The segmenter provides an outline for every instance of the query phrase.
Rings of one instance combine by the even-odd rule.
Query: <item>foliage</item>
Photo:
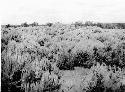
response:
[[[8,28],[11,27],[11,26],[12,25],[8,24],[4,27]]]
[[[33,24],[29,24],[33,27],[34,26],[38,26],[38,23],[36,22],[31,23]]]
[[[27,22],[23,23],[20,25],[23,27],[28,27],[28,26]]]
[[[75,22],[74,24],[76,28],[78,27],[82,27],[83,25],[83,23],[81,22]]]
[[[93,22],[90,21],[86,21],[85,24],[85,26],[93,26]]]
[[[71,92],[75,91],[82,92],[82,91],[87,92],[91,92],[100,90],[104,90],[100,92],[106,92],[110,91],[115,92],[121,92],[124,90],[125,82],[125,61],[125,41],[124,36],[125,34],[124,29],[104,29],[107,28],[117,28],[113,25],[107,24],[102,24],[86,23],[85,27],[83,23],[76,23],[75,25],[78,27],[74,27],[74,24],[68,25],[59,23],[54,24],[46,26],[34,26],[32,27],[25,23],[20,27],[7,27],[9,28],[2,27],[1,31],[1,70],[2,92],[14,92],[12,88],[18,89],[19,91],[28,92],[41,91],[46,92]],[[36,25],[35,21],[32,25]]]
[[[52,23],[47,23],[46,25],[50,27],[54,24]]]

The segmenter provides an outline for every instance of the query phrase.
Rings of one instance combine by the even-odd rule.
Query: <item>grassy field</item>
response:
[[[31,26],[27,27],[2,27],[1,30],[1,72],[2,76],[1,81],[2,82],[1,89],[2,92],[125,92],[125,29],[116,29],[118,28],[110,29],[106,29],[95,26],[80,26],[80,25],[76,27],[75,25],[67,24],[56,23],[52,25]]]

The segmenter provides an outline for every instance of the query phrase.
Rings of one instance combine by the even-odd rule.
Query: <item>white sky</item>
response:
[[[40,24],[48,22],[60,22],[69,23],[79,21],[89,21],[87,20],[98,22],[125,22],[125,0],[3,0],[1,3],[0,7],[1,11],[0,17],[2,25],[3,24],[9,24],[7,23],[14,24],[19,24],[25,22],[31,23],[34,22],[34,21],[39,23]]]

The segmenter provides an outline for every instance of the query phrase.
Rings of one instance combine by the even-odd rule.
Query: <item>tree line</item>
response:
[[[77,27],[81,27],[85,26],[83,27],[91,26],[95,26],[99,27],[103,29],[125,29],[125,23],[99,23],[98,21],[98,23],[90,21],[86,21],[85,23],[82,22],[78,22],[72,23],[77,29]],[[13,27],[17,28],[15,27],[28,27],[32,26],[30,27],[37,26],[41,26],[39,23],[35,22],[34,22],[30,24],[29,24],[26,22],[23,23],[19,25],[10,25],[12,24],[2,25],[3,26],[6,28]],[[55,23],[51,23],[49,22],[44,25],[45,26],[49,26],[50,27]]]

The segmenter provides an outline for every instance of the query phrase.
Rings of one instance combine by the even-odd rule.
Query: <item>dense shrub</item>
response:
[[[11,26],[12,25],[8,24],[4,27],[8,28],[11,27]]]
[[[69,25],[58,23],[53,24],[45,26],[35,26],[31,27],[26,24],[21,25],[24,27],[11,27],[5,28],[4,26],[1,30],[1,70],[2,92],[8,91],[13,92],[16,90],[24,92],[35,92],[33,91],[40,92],[76,92],[76,91],[80,92],[84,91],[85,92],[95,92],[93,91],[100,92],[123,92],[125,85],[125,61],[125,41],[124,37],[125,33],[123,29],[110,29],[114,28],[114,24],[110,25],[111,24],[98,24],[88,23],[86,28],[84,24],[78,23]]]
[[[47,23],[46,25],[50,27],[54,24],[52,23]]]
[[[23,27],[28,27],[29,25],[28,26],[27,22],[23,23],[20,25]]]
[[[34,26],[38,26],[38,23],[36,22],[31,23],[33,24],[29,24],[33,27]]]

